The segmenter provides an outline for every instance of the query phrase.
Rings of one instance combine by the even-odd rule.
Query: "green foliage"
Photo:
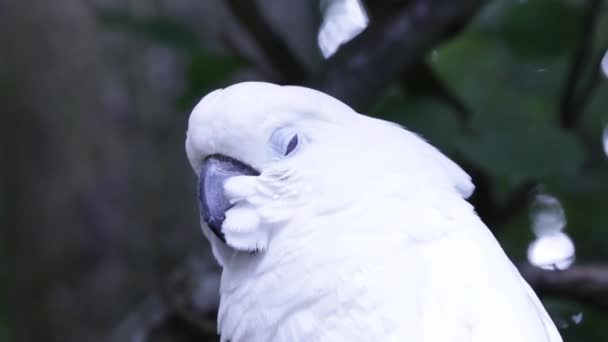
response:
[[[395,121],[420,133],[452,157],[472,161],[490,175],[501,195],[524,180],[532,179],[538,181],[544,191],[557,197],[563,205],[567,220],[566,231],[575,241],[577,262],[595,262],[608,259],[608,215],[606,209],[608,194],[608,163],[601,149],[601,133],[608,121],[608,85],[604,81],[591,102],[580,110],[580,130],[591,139],[592,147],[586,146],[572,132],[559,127],[560,101],[574,51],[579,46],[582,10],[579,2],[550,0],[508,1],[502,0],[489,6],[468,30],[429,55],[431,64],[452,91],[465,102],[471,113],[471,118],[465,125],[456,115],[455,111],[431,98],[411,98],[393,88],[372,110],[372,115]],[[553,317],[568,326],[561,329],[566,341],[606,341],[608,337],[604,326],[607,322],[606,315],[591,308],[551,298],[546,303]],[[528,212],[522,212],[500,229],[499,238],[507,253],[515,260],[525,260],[528,245],[533,239]],[[608,30],[603,30],[596,41],[607,43]],[[582,322],[576,325],[571,317],[583,312]],[[599,27],[608,27],[606,17]]]
[[[496,177],[505,178],[515,184],[527,179],[546,179],[550,177],[565,177],[574,175],[579,171],[582,165],[584,153],[578,141],[572,136],[552,126],[530,126],[510,127],[495,127],[491,130],[487,129],[480,131],[476,138],[468,137],[458,143],[459,150],[466,159],[478,161],[481,167]]]
[[[495,24],[488,27],[487,32],[491,32],[498,39],[506,44],[513,53],[523,58],[536,59],[549,59],[572,51],[578,44],[580,26],[569,24],[579,22],[582,17],[582,7],[566,1],[548,0],[532,0],[528,1],[500,1],[495,5],[503,8],[496,18]]]

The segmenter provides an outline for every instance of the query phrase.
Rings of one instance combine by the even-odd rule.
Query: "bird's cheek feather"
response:
[[[233,204],[242,201],[246,200],[256,195],[256,185],[258,181],[256,176],[235,176],[229,178],[224,181],[224,187],[225,195],[229,200]]]
[[[222,228],[226,243],[235,249],[245,251],[261,251],[267,248],[269,240],[269,231],[262,228],[261,220],[255,208],[251,205],[243,202],[240,202],[226,212],[226,217],[223,223]]]

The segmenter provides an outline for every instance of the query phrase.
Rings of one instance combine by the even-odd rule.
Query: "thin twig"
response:
[[[321,73],[316,76],[309,85],[342,100],[358,110],[364,110],[383,93],[387,86],[398,78],[401,71],[420,60],[424,56],[435,46],[451,37],[471,19],[486,2],[482,0],[464,0],[460,1],[446,0],[418,0],[406,7],[396,11],[385,20],[372,22],[369,27],[351,41],[340,48],[326,63]]]
[[[584,85],[580,87],[581,89],[574,105],[575,109],[576,107],[580,113],[584,113],[589,102],[595,91],[601,83],[602,79],[601,67],[601,63],[605,53],[608,49],[606,46],[601,48],[594,58],[592,58],[591,67],[590,66],[591,72],[590,79]]]

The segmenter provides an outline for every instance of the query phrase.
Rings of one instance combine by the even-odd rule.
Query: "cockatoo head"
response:
[[[246,82],[215,91],[204,97],[197,105],[190,116],[186,142],[186,151],[190,162],[199,179],[199,199],[204,231],[220,264],[232,253],[262,251],[272,247],[273,237],[289,229],[290,223],[338,211],[355,201],[393,193],[416,195],[432,189],[450,189],[467,197],[473,190],[469,177],[455,164],[417,136],[391,123],[361,115],[333,97],[308,88],[257,82]]]

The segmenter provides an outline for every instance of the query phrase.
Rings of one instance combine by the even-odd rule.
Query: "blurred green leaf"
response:
[[[500,11],[496,11],[491,21],[489,19],[485,28],[497,38],[505,42],[513,52],[523,58],[538,59],[549,58],[565,54],[570,54],[578,44],[583,8],[578,4],[572,1],[556,0],[533,0],[515,1],[503,0],[494,5],[500,7]]]
[[[416,133],[421,135],[423,138],[439,148],[445,153],[453,156],[456,151],[455,147],[455,142],[460,138],[463,133],[463,125],[454,110],[442,103],[437,102],[434,98],[426,97],[418,98],[406,97],[397,89],[393,89],[377,102],[370,112],[372,116],[397,123]]]
[[[580,170],[583,162],[584,152],[575,137],[561,131],[555,127],[547,126],[529,126],[524,123],[519,127],[515,128],[509,127],[497,127],[480,131],[478,138],[468,138],[461,140],[458,144],[460,152],[469,160],[473,160],[495,176],[507,178],[515,183],[527,179],[540,179],[558,176],[571,176]]]

